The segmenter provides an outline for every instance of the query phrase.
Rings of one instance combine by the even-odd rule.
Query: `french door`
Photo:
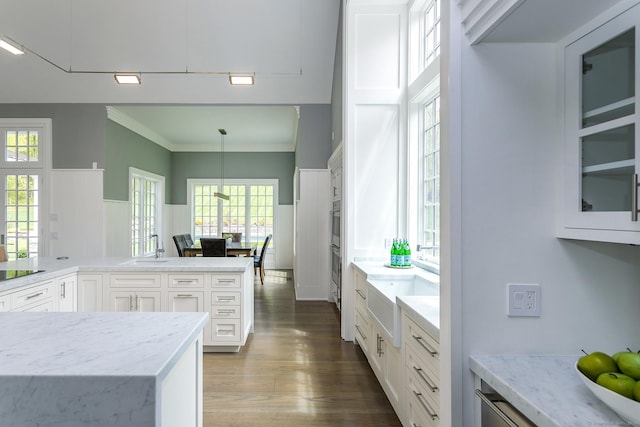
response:
[[[0,209],[0,244],[5,246],[9,260],[36,256],[44,251],[45,242],[43,234],[44,226],[43,216],[46,209],[43,175],[45,171],[46,146],[50,145],[51,123],[50,119],[0,119],[0,141],[3,155],[0,159],[0,190],[2,194]]]

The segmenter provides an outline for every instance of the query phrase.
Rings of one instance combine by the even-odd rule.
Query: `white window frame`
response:
[[[158,246],[161,247],[163,240],[162,236],[163,226],[163,214],[165,187],[165,177],[140,169],[130,167],[128,181],[129,188],[128,192],[129,196],[129,228],[130,248],[133,248],[134,237],[133,234],[133,202],[132,191],[133,193],[132,180],[138,178],[148,181],[154,182],[156,185],[155,210],[155,230],[152,234],[158,234]],[[141,247],[137,248],[143,250],[136,256],[141,257],[155,255],[155,249],[152,251],[144,251],[145,243],[151,242],[151,234],[140,240]]]
[[[269,185],[273,187],[273,237],[268,252],[275,251],[276,241],[276,237],[278,202],[279,198],[278,193],[279,183],[277,179],[224,179],[224,185],[243,185],[247,186],[256,185]],[[188,202],[190,221],[190,228],[194,241],[197,237],[195,232],[194,215],[194,185],[201,184],[216,185],[221,189],[221,180],[217,179],[187,179],[188,196]],[[246,208],[246,224],[250,224],[250,210]],[[220,212],[225,201],[218,199],[218,211]],[[243,236],[243,241],[247,241],[249,237],[245,232]]]
[[[29,128],[42,130],[39,136],[39,154],[37,162],[5,162],[4,155],[5,146],[0,147],[2,151],[2,155],[0,155],[0,168],[10,170],[20,171],[20,173],[27,173],[31,172],[36,173],[40,176],[39,197],[39,202],[38,207],[39,211],[38,226],[39,231],[38,248],[38,256],[49,255],[50,244],[49,221],[45,220],[49,218],[50,210],[50,206],[49,199],[51,190],[50,185],[51,180],[50,178],[52,167],[52,147],[53,143],[52,122],[52,118],[0,118],[0,129],[24,129]],[[0,202],[0,208],[4,209],[4,202]]]
[[[424,41],[425,39],[424,14],[438,0],[415,0],[410,8],[409,47],[410,70],[412,78],[408,88],[408,158],[407,171],[408,169],[407,204],[409,223],[408,235],[415,244],[414,249],[418,245],[422,245],[423,227],[423,204],[424,190],[422,186],[422,165],[424,161],[422,147],[424,135],[423,110],[425,104],[440,95],[440,55],[435,56],[429,63],[425,65]],[[439,275],[439,259],[424,259],[419,251],[414,251],[413,260],[414,264]]]

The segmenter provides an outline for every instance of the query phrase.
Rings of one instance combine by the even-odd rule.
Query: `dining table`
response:
[[[246,246],[241,242],[232,242],[227,245],[227,256],[244,256],[249,257],[254,249],[250,246]],[[202,256],[202,247],[194,245],[189,247],[184,248],[184,257]]]

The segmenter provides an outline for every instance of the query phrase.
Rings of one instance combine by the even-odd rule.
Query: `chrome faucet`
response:
[[[155,239],[155,257],[156,259],[160,257],[160,254],[164,253],[166,251],[163,249],[159,248],[159,237],[157,234],[153,234],[149,237],[152,239]]]

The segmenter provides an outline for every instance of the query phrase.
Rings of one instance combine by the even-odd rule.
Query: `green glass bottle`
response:
[[[398,246],[397,239],[393,239],[393,242],[390,253],[390,266],[394,267],[398,265],[398,256],[397,258],[398,252]]]
[[[404,242],[403,253],[403,266],[406,267],[411,267],[411,253],[410,244],[409,244],[407,239],[406,238]]]

